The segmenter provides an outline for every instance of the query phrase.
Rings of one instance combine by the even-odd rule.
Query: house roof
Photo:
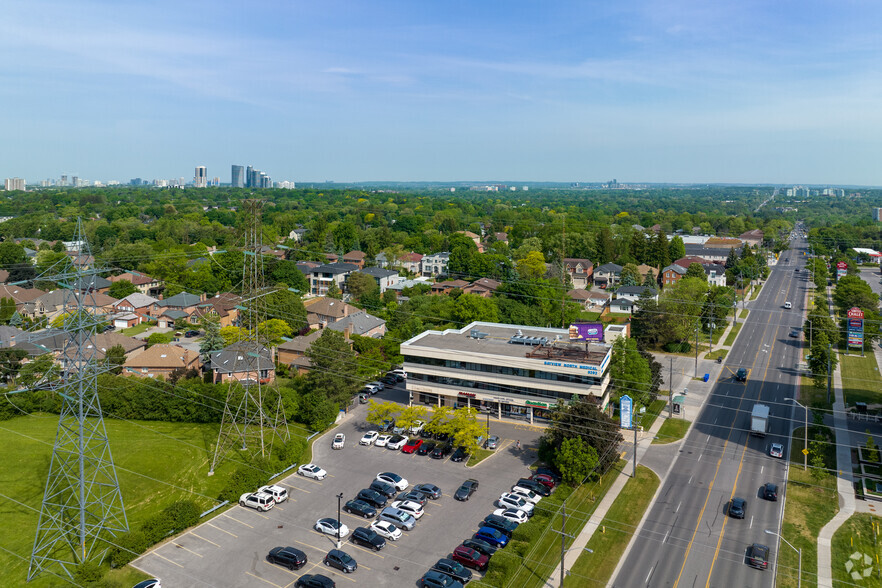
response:
[[[462,234],[472,239],[478,239],[479,237],[478,235],[472,232],[468,231],[457,231],[457,233]]]
[[[173,320],[183,319],[189,317],[188,313],[182,310],[176,309],[167,309],[160,315]]]
[[[361,270],[360,269],[360,273],[363,273],[379,279],[398,275],[397,271],[375,267],[368,267]]]
[[[25,340],[29,333],[15,327],[4,325],[0,325],[0,347],[7,347],[18,341]]]
[[[363,251],[357,250],[353,250],[343,255],[343,259],[348,259],[365,260],[366,255]]]
[[[116,276],[107,277],[109,281],[114,282],[125,280],[130,281],[133,285],[140,286],[158,282],[158,280],[146,275],[136,272],[126,272]]]
[[[221,373],[234,373],[257,372],[274,368],[271,350],[254,342],[239,341],[221,350],[210,353],[210,365],[212,370]]]
[[[72,307],[75,303],[75,292],[68,290],[58,289],[49,292],[32,301],[31,304],[40,303],[50,312],[66,304]],[[88,306],[103,307],[111,306],[117,299],[111,297],[97,292],[90,292],[84,296],[84,304]]]
[[[127,368],[156,368],[169,369],[184,368],[196,361],[198,361],[199,353],[176,345],[166,344],[157,344],[129,357],[123,365]]]
[[[711,237],[706,240],[704,244],[708,247],[714,246],[739,247],[742,243],[740,239],[733,238],[715,237]]]
[[[419,262],[423,259],[423,255],[414,252],[410,252],[401,256],[400,259],[403,262]]]
[[[495,238],[499,241],[507,241],[508,237],[507,233],[503,232],[498,232],[494,233]]]
[[[303,336],[293,337],[290,341],[285,342],[278,346],[278,350],[290,351],[300,353],[304,353],[311,345],[317,339],[322,336],[323,332],[324,331],[318,330]]]
[[[0,285],[0,298],[12,298],[17,304],[34,300],[47,293],[42,290],[31,288],[25,288],[21,286],[7,285]]]
[[[687,268],[693,263],[703,264],[707,263],[707,260],[701,257],[688,255],[675,261],[672,263],[686,268]]]
[[[574,267],[579,264],[582,264],[583,267],[589,267],[589,268],[593,266],[592,262],[586,258],[564,258],[563,260],[567,267],[567,268]]]
[[[580,301],[584,301],[589,299],[590,291],[583,289],[571,289],[567,294],[571,299]]]
[[[326,327],[330,330],[345,332],[348,328],[350,334],[363,335],[376,328],[385,325],[386,321],[362,311],[343,318]]]
[[[359,269],[357,265],[341,262],[335,262],[318,266],[311,270],[311,274],[321,274],[325,273],[336,274],[350,273]]]
[[[723,247],[713,248],[705,247],[701,245],[685,244],[685,251],[688,256],[695,256],[708,258],[713,257],[724,257],[728,255],[730,248],[721,248]],[[741,249],[741,245],[737,247],[734,247],[735,252],[739,253]]]
[[[108,288],[112,285],[112,282],[100,276],[94,275],[93,276],[83,277],[74,281],[71,285],[73,289],[81,291],[90,290],[98,290]]]
[[[618,298],[610,301],[610,306],[618,307],[623,308],[629,308],[634,306],[634,302],[632,300],[625,298]]]
[[[596,272],[613,273],[620,273],[623,268],[622,266],[614,263],[607,263],[595,268]]]
[[[758,229],[754,229],[745,232],[739,235],[739,239],[745,240],[760,239],[764,239],[764,232]]]
[[[450,280],[434,284],[432,287],[433,290],[439,289],[456,288],[463,288],[470,285],[469,283],[463,280],[456,279],[458,280]]]
[[[676,264],[672,264],[662,269],[662,273],[665,273],[669,271],[672,271],[680,275],[685,275],[687,271],[687,268]]]
[[[109,349],[117,345],[122,346],[127,356],[137,349],[142,349],[146,347],[145,341],[126,336],[117,333],[110,332],[93,335],[90,341],[83,341],[85,347],[81,352],[84,357],[95,359],[103,359]],[[76,346],[69,346],[61,356],[67,359],[75,359],[77,355],[78,350]],[[62,332],[60,336],[66,340],[70,338],[69,334]],[[40,341],[41,344],[47,347],[47,341]],[[57,349],[64,350],[63,344]]]
[[[125,297],[114,304],[115,307],[122,306],[127,303],[134,308],[142,308],[153,304],[159,302],[159,300],[150,296],[143,294],[139,292],[135,292]]]
[[[479,287],[490,291],[494,291],[501,286],[501,282],[493,279],[484,277],[485,278],[480,278],[472,282],[471,286],[475,287]]]
[[[450,252],[437,252],[439,253],[434,253],[423,256],[424,260],[428,259],[435,260],[449,260]]]
[[[632,294],[641,295],[647,290],[651,296],[655,296],[657,293],[656,289],[646,286],[638,285],[636,286],[624,286],[617,289],[617,294]]]
[[[318,315],[330,317],[337,319],[352,313],[358,312],[358,308],[355,307],[336,299],[328,297],[320,297],[304,301],[304,305],[308,313]]]
[[[640,264],[642,265],[637,266],[638,271],[641,275],[642,276],[646,276],[650,271],[655,272],[657,268],[644,264]]]
[[[185,308],[195,306],[201,302],[202,300],[201,296],[195,294],[191,294],[187,292],[183,292],[157,302],[157,306],[162,307],[176,307]]]

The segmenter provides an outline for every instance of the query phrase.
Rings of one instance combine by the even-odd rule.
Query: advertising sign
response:
[[[862,348],[864,339],[863,335],[863,326],[864,314],[863,310],[858,307],[852,307],[847,311],[848,323],[848,346],[853,347]]]
[[[620,409],[621,427],[627,429],[632,428],[632,412],[633,404],[632,399],[626,395],[621,397],[620,402]]]
[[[601,342],[603,339],[603,323],[594,322],[592,323],[575,323],[570,325],[569,330],[569,339],[572,341],[592,341]]]
[[[860,319],[855,319],[851,318],[853,319],[848,319],[848,325],[849,329],[862,329],[862,322],[864,322]]]
[[[837,280],[845,276],[847,273],[848,264],[845,262],[837,262],[836,266],[837,268],[836,274],[837,276]]]
[[[851,307],[847,312],[847,317],[850,319],[864,319],[864,313],[862,309],[858,307]]]

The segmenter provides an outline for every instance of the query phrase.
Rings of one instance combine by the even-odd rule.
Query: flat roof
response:
[[[569,329],[545,328],[520,325],[509,325],[496,323],[474,322],[461,329],[451,329],[444,331],[426,331],[403,343],[401,347],[403,355],[409,346],[450,351],[540,360],[557,359],[600,366],[610,351],[609,345],[580,342],[569,342]],[[543,345],[529,345],[508,343],[511,339],[519,334],[523,337],[546,338],[547,342]],[[472,330],[479,332],[479,339],[471,336]],[[554,341],[558,335],[560,340]]]

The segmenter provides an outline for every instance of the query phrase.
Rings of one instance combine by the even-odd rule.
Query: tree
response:
[[[110,373],[116,374],[120,374],[127,358],[125,349],[122,345],[118,344],[108,349],[105,355],[105,363],[111,367]]]
[[[449,425],[454,445],[464,447],[467,454],[474,454],[479,448],[477,438],[487,435],[487,429],[485,424],[477,420],[477,410],[472,407],[464,407],[453,410]]]
[[[361,300],[366,294],[374,292],[379,289],[377,284],[373,277],[368,274],[360,272],[355,272],[350,274],[347,280],[347,286],[348,290],[356,299]]]
[[[659,288],[655,277],[653,270],[649,269],[647,272],[646,276],[643,281],[642,285],[648,287],[655,289]]]
[[[516,265],[518,273],[522,278],[535,281],[541,279],[546,272],[544,256],[539,251],[530,251],[524,259],[518,261]]]
[[[397,414],[401,407],[396,403],[389,401],[379,402],[373,399],[369,400],[366,421],[379,427],[383,425],[386,420],[394,420],[393,415]]]
[[[636,265],[632,263],[624,264],[621,274],[621,286],[635,286],[641,283],[642,278]]]
[[[561,473],[563,481],[571,486],[575,486],[597,467],[599,461],[595,447],[587,446],[581,437],[574,437],[563,440],[554,457],[554,464]]]
[[[808,363],[815,386],[822,389],[826,388],[827,384],[828,364],[831,370],[835,370],[838,364],[838,358],[831,348],[829,340],[824,332],[820,332],[815,334],[812,342],[811,353]]]
[[[819,433],[815,435],[815,439],[809,443],[809,451],[810,461],[812,465],[811,474],[813,478],[817,481],[823,480],[827,476],[825,455],[827,446],[829,439],[824,435]]]
[[[413,427],[416,421],[425,421],[428,413],[428,408],[421,405],[411,405],[402,408],[395,422],[397,427],[403,427],[408,430]]]
[[[879,296],[873,292],[870,286],[858,276],[847,275],[839,279],[833,293],[833,301],[840,310],[840,313],[844,315],[847,310],[853,307],[858,307],[866,311],[877,309],[879,304]]]
[[[258,333],[260,342],[265,345],[271,347],[276,347],[282,343],[284,339],[292,335],[292,328],[285,320],[274,318],[261,322],[258,326]]]
[[[342,300],[342,292],[338,286],[336,282],[331,282],[331,283],[327,291],[327,296],[331,298],[336,298],[334,299]]]
[[[652,297],[646,300],[642,300],[633,314],[631,320],[631,337],[637,341],[638,346],[643,348],[657,345],[664,337],[664,318],[659,309],[658,303]]]
[[[497,304],[492,298],[484,298],[475,294],[464,293],[457,298],[454,304],[454,310],[457,320],[463,325],[468,324],[474,321],[499,322],[499,316]]]
[[[706,279],[706,275],[702,266],[698,263],[695,262],[690,264],[684,277],[689,278]]]
[[[138,291],[137,287],[134,286],[131,281],[123,279],[112,283],[108,291],[108,295],[114,298],[122,299]]]
[[[321,431],[333,424],[339,412],[339,406],[323,393],[319,391],[313,391],[303,395],[299,408],[299,420],[315,431]]]
[[[879,452],[878,447],[875,443],[873,437],[868,429],[866,430],[867,436],[867,440],[865,445],[867,456],[866,454],[866,459],[871,462],[879,462],[880,460]]]
[[[609,371],[612,383],[620,394],[628,394],[633,399],[635,413],[639,406],[649,406],[652,399],[649,394],[652,383],[652,372],[646,358],[637,350],[637,343],[633,338],[618,337],[613,343]]]
[[[357,372],[356,354],[341,332],[325,329],[321,337],[314,341],[305,354],[311,360],[311,368],[307,375],[307,380],[310,391],[319,393],[341,406],[347,405],[362,383],[351,376]]]
[[[161,344],[167,344],[171,343],[172,339],[172,335],[167,333],[152,333],[146,340],[147,346],[150,347],[154,345]]]
[[[57,380],[59,369],[55,362],[51,354],[45,354],[38,357],[21,367],[19,371],[19,385],[25,388],[31,388],[38,384],[44,385]]]
[[[674,260],[679,259],[685,256],[685,246],[683,240],[679,235],[675,235],[671,240],[669,244],[669,254],[671,259]]]
[[[600,472],[605,472],[617,459],[617,446],[623,440],[620,432],[619,423],[615,422],[592,401],[577,397],[573,402],[566,404],[559,402],[552,415],[552,423],[540,440],[539,457],[548,463],[554,463],[554,457],[565,439],[579,437],[589,446],[596,450],[599,461],[598,468]],[[591,427],[586,427],[584,423],[591,423]]]
[[[447,406],[434,406],[428,423],[426,424],[425,429],[434,434],[450,434],[450,426],[451,408]]]
[[[730,248],[728,256],[724,266],[726,270],[733,268],[737,265],[739,260],[734,248]]]
[[[0,323],[4,324],[8,324],[13,316],[16,312],[16,306],[15,301],[11,298],[0,298]]]
[[[671,287],[667,287],[660,297],[659,302],[659,308],[664,316],[664,327],[662,331],[665,335],[668,341],[687,341],[694,335],[695,329],[700,321],[708,285],[705,279],[684,278]]]
[[[0,381],[13,385],[15,385],[16,378],[21,368],[21,361],[26,358],[28,354],[24,349],[8,348],[0,349]]]
[[[200,353],[207,359],[211,352],[218,351],[225,347],[225,343],[222,335],[219,321],[216,316],[207,315],[202,318],[201,326],[204,331],[204,334],[200,343]]]

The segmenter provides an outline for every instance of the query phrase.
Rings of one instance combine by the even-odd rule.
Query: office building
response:
[[[245,188],[244,166],[238,165],[232,165],[231,170],[231,186],[234,188]]]
[[[882,220],[882,208],[873,208],[873,220],[878,222]]]
[[[22,178],[6,178],[4,183],[4,187],[6,191],[24,191],[26,186],[26,181]]]
[[[609,368],[612,347],[602,342],[570,342],[570,330],[480,322],[474,322],[463,328],[440,331],[426,331],[401,344],[401,352],[408,377],[406,385],[414,403],[454,407],[469,406],[494,415],[524,418],[529,421],[549,418],[552,408],[560,402],[568,402],[575,396],[594,402],[600,409],[605,409],[609,401]]]
[[[197,188],[204,188],[208,186],[207,168],[204,166],[198,166],[195,168],[194,185]]]

